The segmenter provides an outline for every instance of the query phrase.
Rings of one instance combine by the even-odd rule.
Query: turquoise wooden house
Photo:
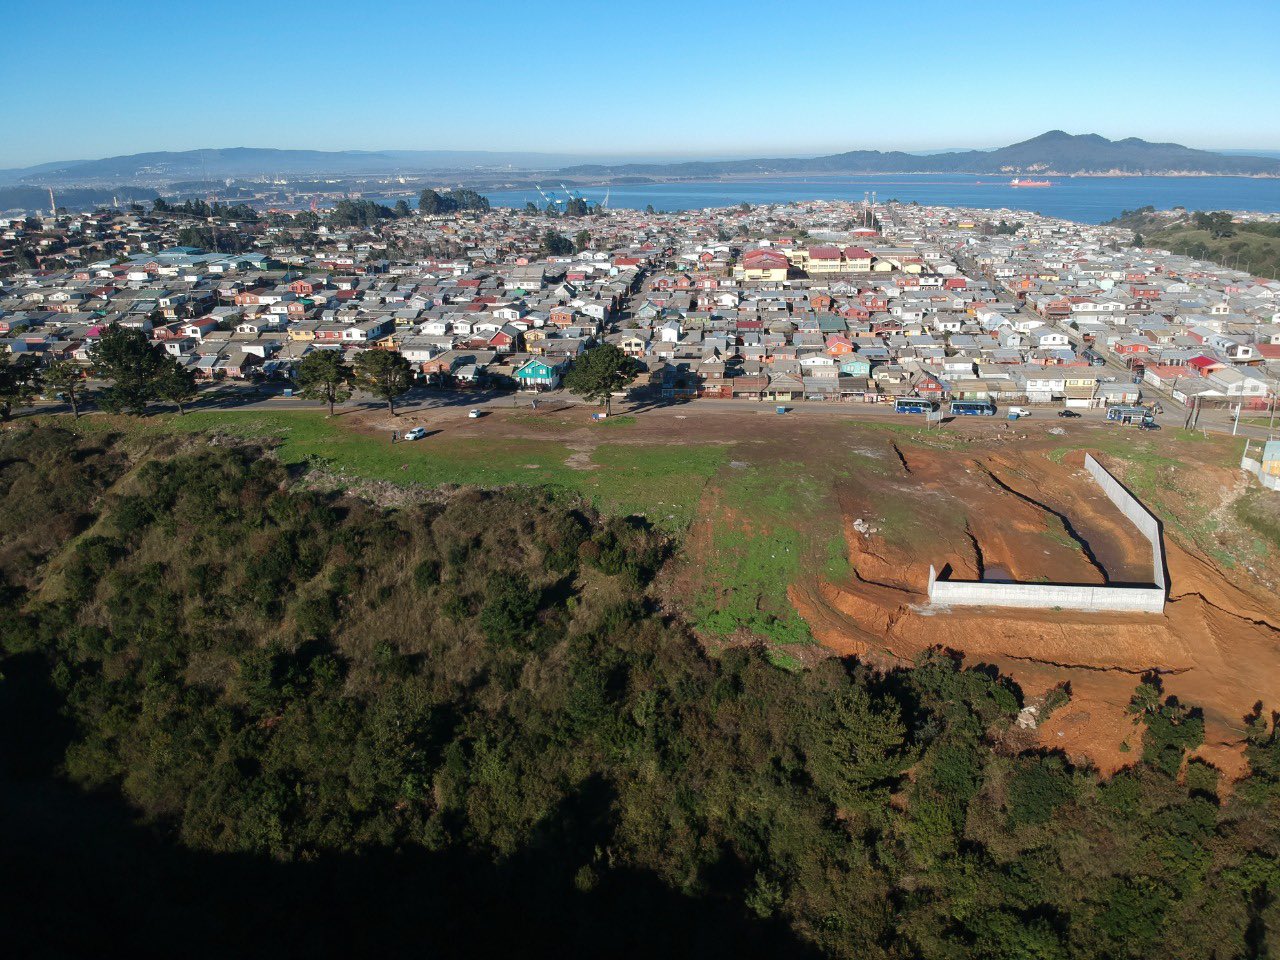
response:
[[[869,376],[871,364],[867,358],[854,355],[850,355],[842,359],[839,364],[839,370],[841,374],[858,377],[864,377]]]
[[[563,363],[551,363],[538,359],[531,359],[517,370],[515,375],[519,388],[523,390],[547,390],[554,389],[559,386],[563,367]]]

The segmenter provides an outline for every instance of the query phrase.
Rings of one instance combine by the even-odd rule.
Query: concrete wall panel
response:
[[[1152,546],[1152,586],[1103,586],[1038,583],[1008,583],[984,581],[938,581],[934,567],[930,566],[928,592],[931,603],[943,606],[983,606],[1058,609],[1092,612],[1109,611],[1163,613],[1167,590],[1164,555],[1160,523],[1151,513],[1090,455],[1085,455],[1086,468],[1108,497],[1139,530]]]

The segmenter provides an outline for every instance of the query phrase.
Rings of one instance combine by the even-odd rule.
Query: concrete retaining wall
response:
[[[1085,586],[1035,583],[1009,583],[978,581],[939,581],[931,565],[929,594],[931,603],[946,606],[987,606],[1073,610],[1091,612],[1113,611],[1163,613],[1166,592],[1160,587]]]
[[[1242,457],[1241,468],[1253,474],[1264,487],[1273,490],[1280,490],[1280,477],[1264,473],[1261,461],[1246,456]]]
[[[1167,589],[1165,574],[1165,563],[1160,522],[1108,472],[1089,454],[1085,454],[1085,467],[1116,507],[1135,525],[1152,546],[1152,583],[1163,592]]]
[[[928,590],[931,603],[947,606],[990,606],[1032,608],[1054,608],[1093,612],[1109,611],[1163,613],[1167,589],[1163,546],[1159,521],[1090,455],[1085,455],[1086,468],[1108,497],[1139,530],[1152,546],[1152,586],[1102,586],[1043,583],[1022,583],[938,580],[934,567],[930,567]]]

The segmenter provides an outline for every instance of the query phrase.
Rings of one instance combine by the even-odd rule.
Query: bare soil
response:
[[[998,609],[932,610],[925,594],[930,564],[961,580],[995,575],[1021,581],[1149,583],[1150,547],[1083,470],[1083,453],[1090,449],[1121,478],[1130,467],[1105,425],[958,423],[925,435],[903,431],[904,418],[880,418],[870,424],[835,414],[777,416],[770,411],[704,402],[640,412],[635,423],[613,428],[591,423],[588,408],[546,405],[538,413],[498,411],[469,422],[462,407],[401,418],[396,428],[421,423],[450,436],[553,438],[570,446],[577,466],[586,467],[597,443],[728,443],[734,463],[707,485],[686,538],[682,564],[663,584],[676,606],[706,586],[701,574],[712,549],[713,533],[727,524],[749,535],[754,521],[724,501],[724,482],[734,469],[806,472],[822,490],[821,502],[801,515],[778,520],[796,525],[815,547],[786,594],[825,650],[887,665],[909,663],[936,646],[963,652],[970,663],[992,663],[1013,678],[1031,698],[1067,679],[1073,698],[1038,728],[1039,742],[1109,772],[1136,761],[1142,736],[1124,709],[1142,673],[1160,672],[1167,692],[1204,709],[1207,742],[1200,753],[1232,777],[1242,772],[1243,719],[1260,700],[1269,709],[1280,708],[1280,612],[1268,584],[1280,581],[1276,549],[1270,548],[1246,568],[1224,569],[1189,532],[1190,517],[1208,509],[1216,524],[1243,489],[1228,441],[1178,446],[1175,466],[1158,477],[1159,504],[1146,503],[1164,522],[1170,598],[1163,616]],[[832,535],[844,538],[848,574],[830,578],[818,560]],[[351,425],[367,430],[386,429],[386,415],[361,415]],[[1215,535],[1224,543],[1242,535],[1225,523]]]

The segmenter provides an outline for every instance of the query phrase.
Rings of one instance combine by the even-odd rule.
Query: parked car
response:
[[[403,439],[407,441],[415,441],[424,438],[427,432],[425,427],[415,427],[405,432]]]
[[[1016,419],[1024,417],[1030,417],[1033,413],[1029,410],[1019,406],[1011,406],[1007,408],[1007,414],[1009,419]]]
[[[477,408],[472,408],[468,413],[468,418],[473,419],[478,419],[483,415],[481,410]]]
[[[1058,412],[1058,417],[1068,419],[1079,418],[1083,415],[1073,410],[1069,409],[1065,409]]]

